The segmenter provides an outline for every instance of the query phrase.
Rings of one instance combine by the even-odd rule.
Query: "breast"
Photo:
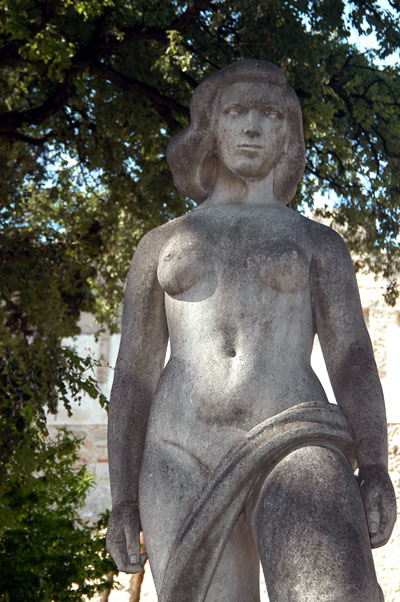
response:
[[[246,268],[262,283],[277,291],[292,293],[304,290],[309,280],[310,265],[306,255],[298,245],[294,243],[281,243],[277,242],[261,250],[263,251],[246,258]]]
[[[157,273],[158,281],[165,292],[172,296],[177,296],[191,289],[205,279],[210,270],[209,259],[207,251],[206,244],[196,236],[190,235],[181,235],[168,241],[160,253]]]

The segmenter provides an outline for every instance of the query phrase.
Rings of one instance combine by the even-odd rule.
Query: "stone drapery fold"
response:
[[[325,402],[311,401],[296,405],[264,421],[251,430],[223,457],[194,500],[190,509],[183,521],[173,545],[159,593],[159,602],[204,602],[218,563],[234,525],[245,504],[247,498],[260,474],[268,474],[279,461],[293,450],[306,445],[319,445],[336,449],[345,454],[353,468],[355,468],[355,447],[347,420],[340,408],[336,405]]]

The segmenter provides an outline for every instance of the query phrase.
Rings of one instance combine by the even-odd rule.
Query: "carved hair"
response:
[[[288,125],[286,149],[274,169],[274,196],[284,204],[289,203],[295,194],[297,185],[303,174],[305,162],[305,150],[301,110],[298,99],[293,89],[288,83],[282,70],[269,62],[258,60],[243,60],[223,68],[203,81],[194,91],[190,106],[191,121],[189,126],[172,138],[167,149],[167,160],[173,175],[175,184],[179,191],[199,203],[203,202],[212,192],[214,186],[217,163],[219,160],[216,153],[216,125],[221,91],[230,85],[243,82],[265,83],[271,86],[283,87],[285,103],[284,110]]]

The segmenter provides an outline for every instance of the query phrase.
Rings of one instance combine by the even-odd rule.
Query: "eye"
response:
[[[264,114],[267,117],[272,121],[277,121],[281,119],[282,119],[282,114],[278,111],[270,109],[265,109]]]
[[[241,108],[239,107],[229,107],[225,110],[225,114],[226,114],[233,117],[239,116],[242,112]]]

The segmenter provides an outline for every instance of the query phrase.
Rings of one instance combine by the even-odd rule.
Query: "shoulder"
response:
[[[299,216],[303,222],[303,226],[310,244],[313,262],[322,263],[327,261],[331,262],[344,261],[346,262],[351,261],[350,254],[344,241],[340,234],[333,229],[319,222],[310,219],[303,216]]]
[[[333,229],[321,223],[306,217],[298,212],[292,210],[286,214],[286,225],[289,231],[295,232],[297,237],[301,240],[306,250],[312,264],[330,263],[338,261],[347,263],[351,259],[346,245],[342,237]]]
[[[187,220],[188,215],[184,215],[148,231],[140,240],[137,246],[133,259],[133,261],[143,260],[152,261],[158,260],[159,253],[165,244],[180,228]]]
[[[333,229],[323,224],[308,219],[306,226],[310,242],[312,259],[310,276],[313,293],[318,295],[327,293],[333,299],[343,295],[350,297],[354,294],[357,288],[354,265],[348,249],[342,237]]]

